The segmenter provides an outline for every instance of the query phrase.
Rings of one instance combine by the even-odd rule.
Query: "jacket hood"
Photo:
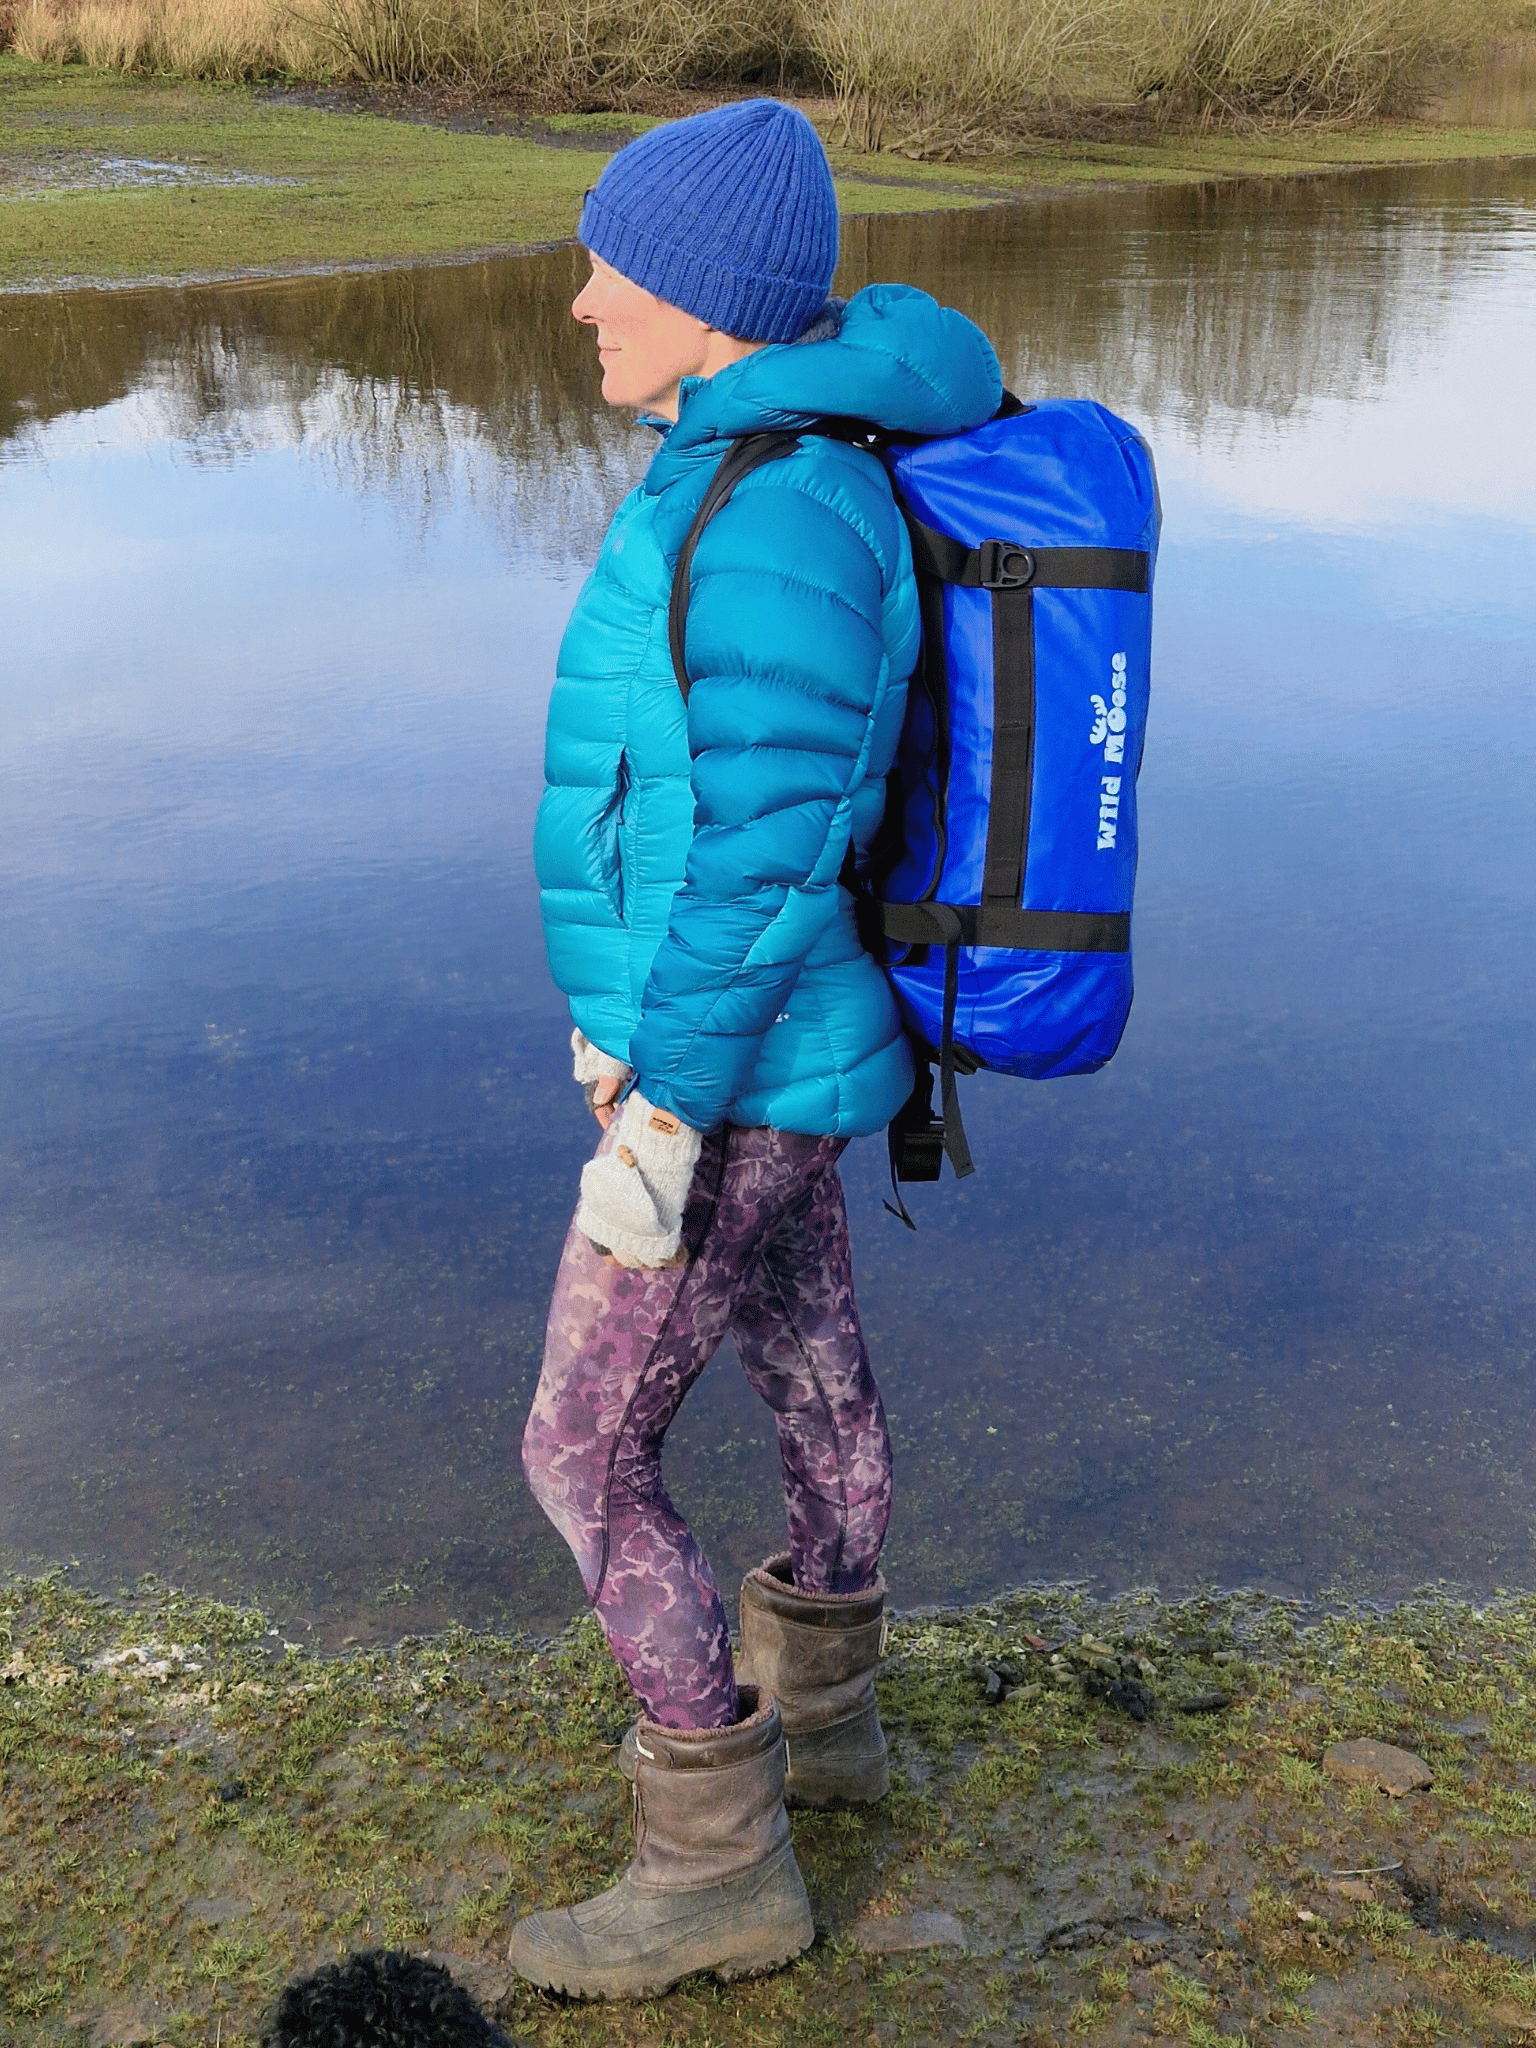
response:
[[[652,465],[646,487],[656,491],[672,478],[674,466],[702,444],[758,431],[791,428],[823,415],[867,420],[893,434],[931,436],[972,430],[996,413],[1002,394],[1001,370],[988,337],[966,317],[909,285],[880,284],[861,290],[843,309],[835,330],[822,338],[768,345],[708,378],[684,380],[679,422],[669,432]],[[810,333],[820,338],[832,321],[817,320]]]

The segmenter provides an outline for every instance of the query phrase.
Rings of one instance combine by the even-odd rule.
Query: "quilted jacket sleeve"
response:
[[[828,924],[851,828],[851,798],[864,776],[876,715],[892,680],[887,645],[907,637],[897,616],[911,591],[899,518],[880,465],[864,454],[822,441],[752,473],[704,530],[694,558],[686,645],[692,689],[687,720],[696,816],[684,883],[673,898],[667,933],[653,961],[629,1055],[647,1095],[699,1130],[717,1127],[751,1076],[764,1034],[784,1007],[811,947]]]

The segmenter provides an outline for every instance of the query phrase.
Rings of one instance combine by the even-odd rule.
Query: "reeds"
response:
[[[1123,0],[1118,36],[1128,89],[1138,100],[1155,100],[1163,119],[1274,116],[1360,119],[1409,108],[1432,66],[1465,50],[1479,30],[1475,0],[1154,0]]]
[[[231,81],[286,74],[318,75],[324,55],[312,32],[282,0],[87,0],[74,7],[54,0],[22,0],[15,10],[12,39],[18,55],[49,63],[80,62],[93,67]]]
[[[1040,116],[1092,96],[1093,80],[1113,66],[1113,35],[1105,7],[1090,0],[975,0],[965,7],[941,6],[933,0],[829,0],[804,16],[809,44],[836,96],[835,140],[862,150],[893,149],[925,158],[944,158],[1006,144],[1037,123]]]
[[[393,83],[448,82],[517,88],[553,107],[621,109],[640,95],[686,86],[781,84],[802,51],[794,0],[681,0],[666,6],[650,0],[19,0],[12,35],[17,53],[38,61],[84,63],[134,71],[229,79],[275,74]]]
[[[705,84],[731,85],[766,76],[779,83],[797,52],[795,0],[680,0],[670,7],[651,0],[292,0],[296,11],[336,70],[346,76],[395,82],[454,80],[516,87],[574,109],[623,107],[637,94]]]
[[[395,83],[440,82],[512,90],[551,109],[629,109],[684,87],[799,89],[832,96],[834,140],[856,148],[940,158],[1001,147],[1105,115],[1200,123],[1237,118],[1360,118],[1408,107],[1430,67],[1471,44],[1509,0],[972,0],[962,9],[933,0],[457,0],[0,0],[14,6],[13,44],[24,57],[228,80],[276,74]]]

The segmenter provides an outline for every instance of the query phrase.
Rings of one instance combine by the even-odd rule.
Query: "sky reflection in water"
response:
[[[242,290],[9,301],[0,312],[0,958],[0,1564],[70,1558],[109,1589],[145,1570],[264,1600],[329,1641],[464,1620],[547,1624],[580,1598],[573,1567],[524,1494],[516,1458],[554,1262],[588,1139],[538,936],[528,848],[552,655],[581,574],[647,440],[601,413],[591,363],[564,321],[575,256]],[[843,281],[909,277],[983,319],[1021,393],[1093,393],[1146,426],[1158,454],[1166,512],[1138,903],[1138,999],[1124,1048],[1103,1076],[1046,1087],[978,1079],[966,1097],[979,1175],[920,1194],[915,1240],[880,1213],[883,1145],[856,1146],[847,1167],[866,1321],[899,1446],[898,1508],[887,1564],[899,1602],[962,1596],[1041,1574],[1392,1591],[1437,1573],[1477,1586],[1533,1582],[1533,1097],[1536,420],[1526,362],[1536,315],[1536,170],[1509,165],[1053,201],[1023,212],[852,224]],[[779,1540],[770,1428],[723,1353],[678,1425],[669,1473],[726,1580]]]

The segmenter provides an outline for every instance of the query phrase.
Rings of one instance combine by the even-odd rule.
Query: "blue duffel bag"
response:
[[[1023,404],[1009,394],[994,419],[969,433],[912,443],[887,441],[857,422],[821,420],[803,431],[854,439],[882,456],[909,531],[922,604],[922,653],[914,673],[881,846],[866,873],[843,876],[859,897],[866,938],[885,964],[921,1064],[917,1088],[890,1128],[894,1180],[937,1179],[945,1152],[959,1176],[974,1170],[959,1110],[956,1075],[983,1070],[1042,1079],[1095,1071],[1116,1051],[1132,1002],[1130,922],[1137,856],[1135,793],[1148,707],[1152,586],[1161,515],[1151,454],[1138,432],[1097,403],[1069,399]],[[691,556],[703,527],[747,472],[792,450],[799,432],[743,436],[721,462],[680,554],[670,618],[674,664],[686,696],[682,649]],[[933,1112],[934,1067],[940,1083],[940,1111]]]

